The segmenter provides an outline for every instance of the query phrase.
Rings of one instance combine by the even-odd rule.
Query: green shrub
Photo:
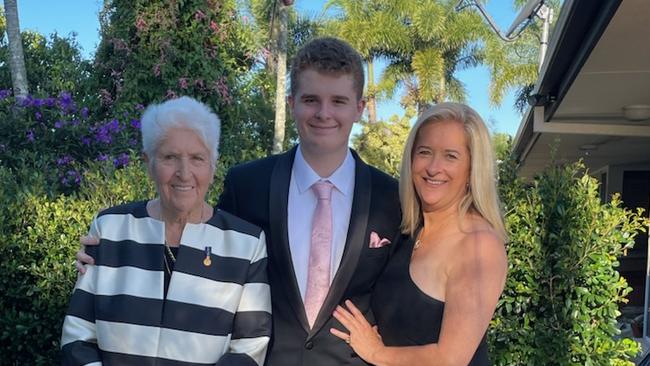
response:
[[[414,110],[408,109],[403,117],[392,116],[389,122],[380,121],[371,124],[367,123],[363,125],[363,129],[361,133],[353,137],[352,143],[354,148],[365,161],[370,164],[395,177],[399,177],[401,160],[405,143],[410,130],[410,121],[414,115]]]
[[[115,169],[111,162],[95,163],[95,170],[87,174],[88,178],[79,193],[52,197],[47,193],[45,177],[41,172],[28,169],[17,171],[0,167],[0,198],[2,203],[0,210],[3,219],[0,225],[0,270],[0,294],[0,346],[3,350],[0,365],[50,365],[58,363],[59,343],[63,318],[76,276],[76,271],[73,266],[74,254],[79,248],[79,237],[87,232],[90,221],[97,210],[122,201],[140,199],[152,191],[150,183],[144,174],[139,173],[140,164],[133,164],[124,169]]]
[[[638,353],[639,345],[631,339],[620,339],[616,319],[620,314],[618,306],[626,301],[625,297],[631,289],[617,271],[619,256],[634,244],[634,237],[643,227],[644,220],[640,214],[623,208],[619,197],[614,197],[610,203],[602,204],[598,194],[598,182],[584,173],[584,166],[580,163],[547,169],[527,187],[515,178],[510,163],[505,161],[501,173],[501,196],[505,205],[508,242],[509,271],[505,289],[489,332],[490,353],[496,365],[633,365],[629,359]]]
[[[52,365],[56,359],[63,315],[75,276],[72,263],[80,234],[85,231],[93,210],[89,203],[67,196],[62,196],[52,199],[45,194],[43,176],[38,173],[32,174],[29,181],[17,182],[11,171],[3,167],[0,171],[0,184],[3,188],[1,199],[0,214],[3,218],[0,228],[0,292],[0,347],[4,350],[0,364],[35,365]]]

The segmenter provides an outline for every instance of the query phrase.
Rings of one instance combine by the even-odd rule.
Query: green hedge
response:
[[[506,221],[509,238],[508,249],[509,269],[505,290],[500,300],[489,334],[490,352],[495,365],[634,365],[628,360],[641,350],[634,340],[620,338],[615,319],[621,314],[618,309],[631,289],[617,271],[619,257],[634,244],[634,236],[647,225],[640,214],[623,208],[619,197],[615,196],[609,204],[602,204],[599,197],[597,181],[586,174],[582,163],[549,168],[530,184],[526,185],[516,179],[508,161],[501,171],[501,195],[506,211]]]

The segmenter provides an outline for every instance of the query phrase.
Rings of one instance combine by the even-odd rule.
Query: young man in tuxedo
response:
[[[399,235],[400,213],[397,182],[386,174],[366,164],[348,146],[352,125],[360,119],[365,107],[363,96],[364,75],[361,57],[349,44],[334,38],[319,38],[306,43],[294,58],[291,69],[291,93],[288,100],[299,135],[300,144],[287,152],[235,166],[227,174],[217,207],[261,227],[265,231],[268,251],[269,282],[271,286],[273,333],[265,362],[266,366],[303,366],[366,365],[345,342],[329,333],[331,327],[342,327],[332,316],[335,307],[349,298],[368,318],[371,293],[376,279],[386,264],[392,245],[386,245]],[[325,204],[320,203],[314,186],[328,186]],[[89,262],[81,250],[77,257],[83,262]]]
[[[369,310],[369,300],[374,283],[387,261],[391,245],[377,245],[377,237],[393,240],[399,232],[400,212],[396,180],[366,164],[348,146],[352,125],[361,118],[365,105],[362,95],[364,82],[362,61],[358,53],[345,42],[332,38],[318,38],[304,45],[294,59],[291,69],[291,93],[288,100],[301,142],[288,152],[236,166],[228,172],[218,207],[262,227],[266,234],[269,259],[269,278],[272,295],[273,333],[266,362],[267,366],[318,365],[366,365],[344,342],[330,334],[330,328],[342,326],[331,316],[336,306],[349,298],[366,314]],[[311,186],[318,182],[331,182],[331,244],[329,256],[329,284],[321,301],[310,299],[310,276],[314,277],[310,245],[317,200]]]

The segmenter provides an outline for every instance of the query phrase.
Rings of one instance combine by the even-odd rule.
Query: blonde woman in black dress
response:
[[[505,232],[497,197],[494,159],[488,131],[480,116],[468,106],[455,103],[441,103],[424,112],[413,127],[407,140],[402,161],[400,195],[403,214],[402,225],[403,238],[375,287],[371,306],[378,325],[373,327],[349,300],[333,314],[346,330],[331,329],[332,333],[348,343],[358,355],[372,365],[489,365],[485,335],[505,282],[507,261],[504,245]]]

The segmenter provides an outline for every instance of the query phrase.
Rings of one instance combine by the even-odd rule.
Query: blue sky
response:
[[[56,6],[42,0],[18,0],[20,26],[24,30],[29,29],[45,34],[56,32],[65,37],[74,31],[86,57],[91,57],[99,41],[99,28],[98,13],[104,0],[61,0],[56,2]],[[477,110],[495,132],[504,132],[514,136],[517,130],[521,117],[513,108],[514,100],[512,93],[507,96],[500,107],[491,106],[488,99],[489,73],[483,66],[459,72],[459,77],[465,84],[468,91],[467,103]],[[486,8],[502,29],[507,28],[514,19],[516,13],[510,0],[489,1]],[[324,0],[295,0],[295,6],[299,12],[313,16],[319,16]],[[380,103],[378,107],[379,118],[388,119],[392,114],[402,115],[403,111],[396,96],[394,101]]]

